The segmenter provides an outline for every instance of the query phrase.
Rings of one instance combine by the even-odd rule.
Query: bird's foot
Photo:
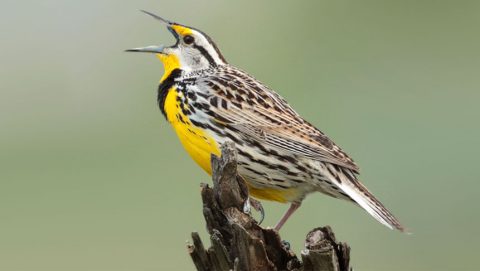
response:
[[[289,242],[285,240],[282,240],[282,244],[283,246],[286,250],[290,250],[291,247]]]
[[[258,222],[258,226],[259,225],[263,222],[265,215],[264,209],[260,201],[257,200],[250,197],[245,202],[243,208],[243,212],[249,214],[251,214],[251,208],[255,209],[258,212],[260,212],[260,218]]]

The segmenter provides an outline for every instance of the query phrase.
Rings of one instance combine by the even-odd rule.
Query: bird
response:
[[[399,221],[359,180],[359,167],[346,153],[326,135],[302,117],[276,92],[244,71],[228,63],[215,43],[207,34],[198,29],[168,20],[147,11],[141,10],[166,26],[176,40],[173,46],[156,45],[128,49],[127,52],[154,53],[164,65],[164,73],[160,80],[157,99],[161,112],[174,129],[182,145],[194,161],[208,174],[212,174],[210,159],[212,155],[220,156],[220,146],[226,142],[233,142],[237,153],[238,165],[238,173],[246,182],[250,195],[257,200],[266,200],[291,204],[274,228],[277,232],[301,205],[306,196],[318,192],[354,203],[362,208],[379,222],[389,228],[404,232],[405,229]]]

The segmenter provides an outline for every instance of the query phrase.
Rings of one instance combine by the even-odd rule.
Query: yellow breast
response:
[[[180,103],[176,98],[183,94],[177,93],[176,89],[172,87],[168,91],[166,98],[165,96],[164,111],[168,120],[173,127],[183,146],[196,163],[210,175],[212,174],[211,165],[211,155],[214,154],[220,156],[221,152],[218,145],[211,135],[206,131],[193,125],[185,114],[181,111]],[[254,197],[273,201],[284,202],[290,201],[297,194],[295,189],[257,188],[249,183],[249,180],[246,180],[250,193]],[[168,55],[158,54],[157,57],[164,63],[165,73],[161,80],[161,82],[168,78],[172,71],[180,67],[179,59],[174,55]]]
[[[166,98],[164,108],[168,120],[173,127],[184,148],[196,163],[210,175],[212,174],[211,165],[211,155],[214,154],[220,156],[221,152],[215,139],[204,130],[193,125],[192,124],[187,116],[182,112],[180,104],[177,98],[182,94],[177,92],[174,88],[169,90]],[[246,180],[251,195],[256,198],[280,202],[287,202],[296,197],[297,193],[296,189],[257,188],[249,183],[249,180]]]
[[[218,145],[212,137],[212,136],[202,129],[192,125],[188,117],[183,113],[177,100],[178,95],[181,95],[173,88],[168,91],[168,92],[165,102],[164,109],[168,120],[173,127],[183,146],[195,162],[209,174],[211,175],[211,165],[210,161],[212,153],[220,157],[220,151]]]

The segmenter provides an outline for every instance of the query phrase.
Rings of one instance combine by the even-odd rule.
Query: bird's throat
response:
[[[157,54],[156,56],[158,57],[163,64],[165,72],[164,73],[160,81],[161,82],[162,82],[169,77],[173,70],[180,69],[180,62],[177,56],[176,56],[172,54]]]

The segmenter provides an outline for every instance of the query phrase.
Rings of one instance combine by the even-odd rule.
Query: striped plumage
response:
[[[292,203],[291,207],[276,228],[279,229],[307,195],[313,192],[320,192],[333,197],[351,201],[359,205],[385,226],[403,231],[404,229],[398,221],[357,179],[359,168],[352,159],[324,134],[296,113],[282,97],[248,74],[227,63],[215,44],[207,35],[196,29],[168,21],[149,13],[156,18],[164,22],[177,39],[177,43],[170,47],[148,47],[131,49],[130,51],[151,52],[156,53],[165,66],[165,73],[161,80],[158,95],[158,102],[163,114],[173,126],[186,150],[203,169],[210,173],[210,154],[219,154],[219,146],[226,141],[234,142],[238,153],[238,172],[246,181],[252,196],[261,199]]]

